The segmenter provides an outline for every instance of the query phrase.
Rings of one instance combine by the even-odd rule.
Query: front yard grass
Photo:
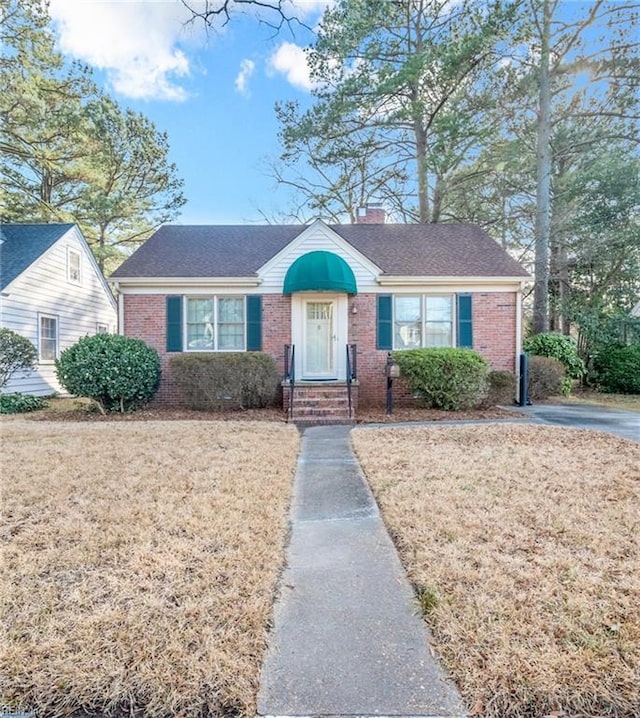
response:
[[[52,422],[15,419],[2,424],[2,527],[3,552],[0,594],[4,633],[0,662],[0,706],[33,710],[39,715],[67,716],[80,709],[114,715],[181,716],[253,715],[271,608],[287,531],[289,498],[299,440],[293,426],[252,422]]]
[[[475,426],[357,429],[352,433],[355,450],[380,505],[434,637],[434,646],[461,690],[472,715],[502,718],[553,716],[640,716],[640,445],[592,432],[511,424]]]

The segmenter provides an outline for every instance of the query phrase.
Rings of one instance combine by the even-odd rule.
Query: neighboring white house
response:
[[[61,352],[84,336],[104,332],[117,332],[117,312],[115,300],[79,228],[73,224],[5,224],[0,227],[0,326],[10,329],[29,339],[38,350],[38,363],[35,371],[14,375],[3,391],[43,396],[62,391],[56,379],[54,362]]]

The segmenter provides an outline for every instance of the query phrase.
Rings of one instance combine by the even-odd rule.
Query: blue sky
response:
[[[185,224],[242,223],[275,219],[291,207],[286,189],[277,189],[264,168],[269,158],[276,158],[279,152],[274,102],[290,99],[306,102],[309,98],[310,83],[302,49],[313,36],[296,24],[277,33],[250,15],[238,15],[224,28],[206,33],[202,23],[184,25],[189,14],[179,0],[143,1],[51,0],[50,9],[61,52],[92,66],[97,80],[122,104],[146,115],[170,138],[171,158],[185,182],[186,204],[178,221]],[[328,0],[292,0],[292,10],[311,27],[316,23]]]

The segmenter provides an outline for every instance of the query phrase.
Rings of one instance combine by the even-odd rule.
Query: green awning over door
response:
[[[285,277],[283,293],[287,294],[304,291],[327,291],[344,292],[350,294],[357,294],[357,287],[355,277],[349,265],[340,257],[330,252],[324,251],[313,251],[299,257],[289,268]]]

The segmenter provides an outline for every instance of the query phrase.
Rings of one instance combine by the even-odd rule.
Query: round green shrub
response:
[[[158,388],[160,377],[160,362],[157,352],[142,341],[118,335],[102,333],[82,338],[74,345],[63,351],[56,363],[56,371],[59,382],[68,392],[76,396],[92,398],[103,413],[115,411],[125,412],[134,409],[150,400]]]
[[[434,348],[393,352],[393,357],[400,367],[401,375],[407,380],[412,391],[430,407],[454,411],[471,408],[481,403],[487,392],[489,364],[483,357],[473,350],[450,348]]]
[[[528,363],[527,386],[527,392],[530,399],[543,399],[563,393],[563,389],[565,382],[565,369],[563,364],[559,360],[548,357],[534,355],[529,358]]]
[[[566,376],[572,379],[580,379],[585,372],[585,366],[578,353],[578,348],[574,339],[562,334],[551,332],[536,334],[526,339],[523,344],[524,351],[529,354],[556,359],[563,364]]]
[[[603,349],[594,360],[594,367],[599,385],[607,392],[631,394],[640,394],[640,344],[632,344],[628,345],[616,344]]]
[[[33,344],[27,339],[14,331],[4,327],[0,329],[0,388],[4,387],[15,372],[20,371],[29,371],[33,369],[37,360],[37,351]]]

